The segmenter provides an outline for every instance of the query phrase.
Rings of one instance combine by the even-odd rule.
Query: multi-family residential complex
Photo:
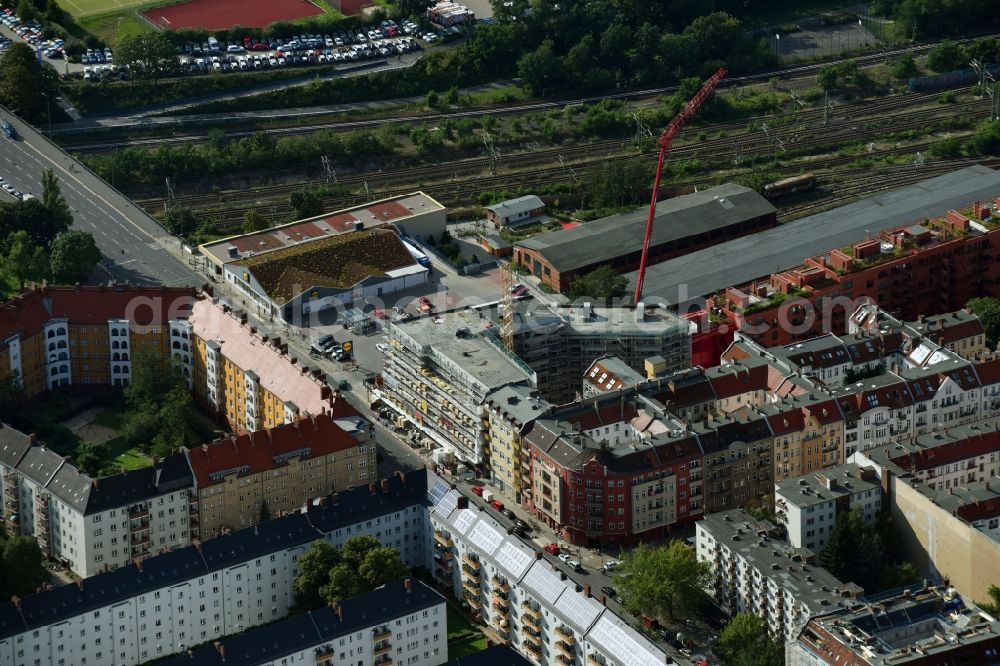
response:
[[[872,599],[865,603],[857,602],[811,619],[797,636],[786,644],[785,666],[935,666],[941,664],[996,664],[1000,658],[1000,622],[980,609],[968,598],[945,586],[924,586]]]
[[[592,595],[590,586],[572,581],[541,554],[513,535],[487,513],[469,506],[467,499],[438,478],[431,483],[429,515],[433,538],[428,545],[435,580],[449,589],[484,623],[534,664],[589,664],[605,666],[641,666],[673,663],[663,651],[630,626]]]
[[[357,664],[361,666],[379,666],[393,664],[439,666],[447,661],[446,601],[440,594],[421,582],[407,578],[387,583],[374,590],[313,611],[246,632],[167,660],[162,666],[214,666],[227,662],[247,666],[286,666],[302,663],[318,666],[331,666],[335,664]]]
[[[413,472],[364,487],[344,491],[308,504],[305,510],[201,543],[169,551],[132,564],[0,605],[0,663],[12,666],[71,666],[102,665],[130,666],[182,652],[188,648],[284,618],[291,607],[297,558],[318,538],[339,546],[353,536],[369,535],[398,550],[409,567],[427,566],[426,474]],[[414,654],[403,642],[399,646]]]
[[[987,601],[988,585],[1000,585],[1000,485],[995,475],[1000,455],[999,423],[991,421],[924,436],[908,444],[891,444],[855,454],[853,461],[871,470],[879,477],[884,495],[883,503],[891,509],[907,558],[920,569],[947,580],[962,594],[978,601]]]
[[[376,445],[371,424],[355,414],[346,414],[339,418],[323,415],[207,444],[183,451],[193,477],[191,508],[191,538],[203,540],[213,538],[225,530],[240,529],[258,523],[262,514],[273,515],[295,510],[311,499],[334,492],[365,485],[376,478]]]
[[[815,563],[815,551],[794,547],[776,536],[775,526],[766,521],[757,521],[741,509],[708,514],[696,524],[696,547],[698,561],[709,563],[711,570],[710,596],[731,616],[741,613],[753,613],[765,621],[772,636],[782,643],[796,637],[802,627],[811,617],[843,607],[849,600],[860,596],[864,591],[853,583],[843,583]]]
[[[898,227],[806,259],[800,266],[772,274],[769,279],[726,289],[722,295],[707,298],[711,310],[739,328],[744,335],[769,346],[786,344],[827,332],[846,333],[849,317],[861,303],[873,300],[882,308],[906,319],[958,310],[974,296],[996,295],[995,281],[1000,277],[997,215],[993,206],[987,204],[948,212],[942,217]]]
[[[63,563],[82,577],[124,565],[153,553],[190,543],[189,503],[191,498],[192,472],[181,454],[154,461],[152,466],[94,480],[36,439],[0,423],[0,485],[2,489],[4,525],[9,534],[33,536],[44,556]]]
[[[775,503],[774,508],[777,521],[785,527],[788,541],[794,548],[805,548],[816,553],[822,552],[839,513],[858,509],[866,522],[872,525],[883,508],[881,486],[875,473],[871,470],[852,463],[848,463],[810,474],[777,482],[774,489]]]
[[[492,323],[476,310],[463,310],[409,321],[399,321],[386,324],[390,349],[382,373],[386,401],[418,426],[423,433],[463,460],[474,463],[484,463],[488,454],[487,435],[489,428],[487,403],[495,392],[511,386],[533,386],[535,374],[515,356],[506,351],[491,332]]]
[[[162,361],[173,358],[182,368],[196,397],[240,432],[265,429],[307,416],[331,411],[337,399],[320,372],[309,368],[288,354],[286,343],[260,335],[246,323],[246,317],[214,299],[210,292],[184,288],[117,286],[38,287],[0,305],[0,377],[16,375],[29,397],[57,386],[118,386],[128,384],[136,357],[149,357]]]
[[[152,466],[94,480],[30,436],[0,424],[0,486],[7,532],[35,537],[44,555],[62,562],[79,575],[86,576],[132,563],[149,555],[258,523],[264,512],[273,515],[296,510],[311,499],[371,482],[376,478],[376,451],[370,424],[352,412],[337,418],[325,415],[208,444],[155,460]]]

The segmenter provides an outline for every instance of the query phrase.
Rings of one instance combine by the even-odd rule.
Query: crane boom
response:
[[[698,109],[729,71],[721,67],[714,75],[707,80],[699,91],[670,122],[658,139],[659,147],[658,159],[652,193],[651,201],[643,243],[639,271],[634,296],[636,305],[640,302],[648,257],[648,251],[655,214],[661,178],[666,151],[671,147],[673,139],[684,124]]]

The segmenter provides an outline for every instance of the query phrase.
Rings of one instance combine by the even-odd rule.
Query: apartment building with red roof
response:
[[[1000,295],[1000,229],[991,207],[979,207],[979,218],[954,210],[941,217],[884,231],[874,238],[870,238],[808,258],[798,267],[772,274],[768,279],[728,289],[721,295],[707,299],[711,313],[726,319],[745,335],[766,346],[782,345],[828,332],[847,333],[850,316],[860,304],[870,301],[904,319],[914,320],[921,316],[959,310],[974,296]]]
[[[264,514],[275,516],[298,509],[311,499],[368,483],[377,478],[375,434],[369,423],[357,415],[334,418],[326,413],[279,426],[247,433],[184,450],[194,476],[195,490],[191,510],[191,533],[193,539],[210,539],[227,530],[238,530],[258,523]]]
[[[45,285],[28,289],[0,305],[0,378],[15,374],[29,397],[59,386],[120,386],[129,383],[134,356],[147,352],[163,357],[169,355],[170,344],[167,324],[170,320],[187,316],[200,293],[195,289],[186,287],[152,287],[131,285],[69,286]]]

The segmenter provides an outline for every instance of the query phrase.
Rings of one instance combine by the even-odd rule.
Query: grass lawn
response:
[[[113,48],[121,37],[141,34],[153,30],[150,26],[130,15],[114,14],[108,14],[79,19],[78,23],[82,29],[92,34]]]
[[[448,658],[453,659],[469,655],[486,649],[486,637],[462,614],[449,602],[447,609],[448,641]]]
[[[754,12],[753,18],[748,18],[743,22],[750,27],[769,26],[817,15],[823,12],[843,9],[847,11],[857,11],[857,4],[848,3],[843,0],[785,0],[785,3],[772,3]]]
[[[127,446],[123,437],[116,437],[106,442],[108,458],[117,465],[131,470],[146,467],[152,464],[152,460],[137,448]],[[120,408],[109,408],[99,413],[95,419],[94,423],[117,431],[121,426],[121,418],[122,414]]]

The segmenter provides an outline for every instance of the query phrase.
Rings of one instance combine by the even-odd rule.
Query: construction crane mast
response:
[[[672,142],[679,130],[704,102],[729,71],[722,67],[712,77],[708,79],[699,91],[684,107],[668,125],[658,139],[659,147],[658,161],[656,169],[648,218],[643,243],[639,272],[634,295],[635,304],[640,303],[648,256],[648,251],[655,214],[665,156],[666,152],[671,148]]]
[[[503,309],[501,320],[501,335],[504,346],[509,352],[514,353],[514,302],[513,298],[514,280],[514,274],[512,262],[505,262],[501,268],[501,287],[502,291],[501,302]]]

